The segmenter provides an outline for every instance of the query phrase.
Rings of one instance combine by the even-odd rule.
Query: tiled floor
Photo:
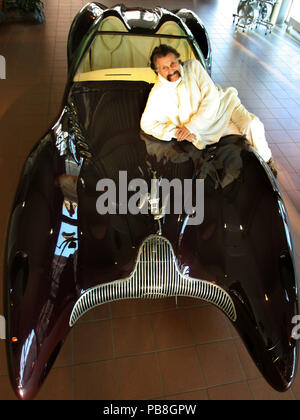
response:
[[[250,359],[241,341],[225,316],[215,308],[200,301],[179,298],[177,307],[174,299],[154,301],[125,301],[108,304],[89,313],[74,327],[37,399],[193,399],[202,400],[229,399],[300,399],[300,374],[289,392],[277,393],[268,386]],[[159,0],[160,5],[172,8],[184,6],[198,12],[207,27],[212,42],[213,58],[213,78],[224,87],[232,85],[238,88],[243,103],[263,120],[279,172],[279,183],[285,198],[293,229],[298,263],[300,254],[300,46],[278,29],[265,38],[263,29],[248,33],[235,33],[232,24],[232,14],[236,9],[238,0],[172,0]],[[66,78],[66,44],[68,29],[72,18],[85,2],[84,0],[52,0],[46,4],[47,22],[43,25],[32,26],[22,25],[0,26],[0,54],[5,56],[7,64],[7,80],[0,80],[0,154],[1,196],[0,229],[0,259],[2,263],[7,223],[22,164],[33,144],[50,126],[57,114]],[[9,384],[5,359],[4,341],[0,339],[0,399],[15,399]],[[155,0],[142,1],[145,7],[156,6]],[[133,6],[140,2],[129,0],[125,4]],[[106,6],[113,6],[116,1],[106,0]],[[4,311],[0,301],[0,315]]]

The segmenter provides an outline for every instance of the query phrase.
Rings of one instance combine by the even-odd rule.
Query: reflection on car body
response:
[[[237,151],[242,163],[237,173],[229,180],[224,159],[220,168],[216,163],[219,151],[229,143],[239,143],[239,138],[224,139],[206,154],[175,143],[157,143],[141,134],[139,124],[155,75],[149,67],[150,54],[155,44],[168,43],[180,51],[182,59],[197,58],[210,73],[211,65],[211,50],[207,33],[201,21],[194,13],[184,9],[171,12],[161,8],[150,10],[141,8],[129,9],[122,5],[109,9],[98,3],[88,3],[75,18],[68,37],[68,55],[69,75],[62,106],[55,124],[36,145],[26,161],[14,203],[8,233],[5,263],[5,307],[7,323],[7,352],[11,383],[18,397],[22,399],[34,398],[52,366],[71,328],[84,313],[98,305],[119,299],[156,298],[170,296],[197,297],[217,306],[234,325],[264,377],[276,390],[283,391],[290,387],[295,377],[297,358],[297,342],[291,335],[293,318],[298,312],[295,260],[290,228],[283,200],[273,175],[263,160],[251,148],[241,147]],[[98,214],[96,207],[98,194],[96,187],[99,180],[110,179],[119,187],[119,173],[126,170],[128,182],[142,177],[150,188],[152,179],[193,180],[195,186],[200,174],[204,181],[204,222],[193,226],[187,222],[194,214],[179,214],[162,212],[156,219],[152,214],[122,212],[122,203],[116,202],[116,214]],[[170,209],[174,204],[174,192],[170,191]]]

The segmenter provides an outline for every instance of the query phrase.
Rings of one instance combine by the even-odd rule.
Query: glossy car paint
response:
[[[278,187],[267,165],[251,150],[241,150],[242,168],[237,179],[224,188],[217,187],[210,177],[205,178],[204,222],[197,226],[184,225],[185,215],[169,214],[159,222],[151,215],[111,214],[102,216],[97,213],[95,204],[99,194],[95,188],[99,179],[110,178],[118,184],[119,171],[127,170],[128,180],[144,177],[149,186],[154,172],[159,177],[170,179],[192,179],[196,174],[195,163],[200,155],[176,144],[159,144],[159,153],[149,149],[149,144],[141,138],[139,123],[151,86],[145,82],[84,82],[73,84],[72,80],[81,57],[90,45],[100,19],[111,14],[124,19],[125,8],[121,6],[112,9],[93,3],[86,6],[77,16],[70,30],[68,53],[70,73],[62,110],[55,124],[37,144],[26,161],[14,203],[8,233],[5,263],[5,314],[7,321],[7,357],[12,385],[19,399],[33,399],[39,390],[70,330],[69,321],[73,307],[78,298],[93,286],[127,277],[133,270],[140,245],[150,235],[158,232],[170,241],[180,270],[195,278],[204,279],[220,286],[230,295],[236,308],[237,318],[233,323],[266,380],[278,391],[286,391],[294,380],[297,363],[297,343],[292,337],[292,317],[298,314],[297,278],[291,233],[285,207]],[[143,27],[143,20],[131,30],[150,32],[162,20],[173,19],[184,25],[177,15],[157,8],[153,25]],[[191,16],[188,11],[177,11],[179,16]],[[212,55],[207,51],[208,64]]]

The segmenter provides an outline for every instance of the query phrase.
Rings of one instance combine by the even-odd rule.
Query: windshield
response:
[[[154,35],[145,35],[130,33],[121,21],[117,18],[112,16],[102,21],[98,33],[82,60],[75,76],[74,81],[92,80],[145,80],[152,83],[155,78],[155,74],[150,68],[150,59],[153,49],[157,46],[163,43],[171,46],[179,52],[181,61],[185,61],[196,57],[184,32],[175,21],[165,22]]]

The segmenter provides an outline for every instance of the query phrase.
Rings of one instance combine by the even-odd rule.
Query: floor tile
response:
[[[8,374],[7,361],[6,353],[5,340],[0,340],[0,375],[6,375]]]
[[[234,328],[218,309],[198,299],[180,297],[154,300],[124,300],[96,307],[81,318],[69,335],[36,399],[106,399],[110,400],[121,399],[213,400],[222,399],[300,399],[298,375],[290,391],[282,394],[271,389],[259,372]],[[184,7],[193,9],[205,23],[212,42],[213,79],[223,87],[232,86],[237,88],[243,103],[263,121],[279,174],[278,180],[286,202],[292,226],[296,251],[297,265],[300,269],[300,110],[299,45],[279,28],[275,28],[272,34],[265,36],[263,28],[243,33],[233,29],[232,14],[237,8],[238,0],[211,0],[201,1],[185,0]],[[45,3],[47,20],[43,25],[0,25],[0,54],[5,56],[7,64],[7,80],[0,80],[0,174],[2,180],[0,222],[0,257],[3,261],[7,225],[21,170],[28,154],[36,142],[54,122],[59,114],[67,73],[66,47],[68,32],[72,19],[86,2],[82,0],[51,1]],[[0,340],[0,399],[16,399],[7,374],[5,342]],[[163,7],[182,8],[182,0],[160,0]],[[126,5],[136,7],[136,0],[126,0]],[[155,0],[147,0],[147,7],[157,6]],[[108,8],[116,3],[112,0],[105,0]],[[3,313],[3,304],[0,298],[0,314]]]
[[[72,389],[72,367],[65,367],[63,368],[53,368],[50,372],[47,378],[44,382],[38,394],[35,399],[38,400],[73,400]]]
[[[67,365],[71,365],[73,362],[73,331],[71,331],[62,346],[54,363],[53,367],[62,367]]]
[[[154,343],[153,334],[151,328],[151,319],[149,315],[144,316],[143,315],[135,317],[114,319],[112,324],[114,337],[115,351],[116,356],[125,356],[154,351]]]
[[[121,358],[117,359],[118,376],[120,392],[119,397],[121,400],[125,399],[149,399],[162,397],[163,393],[161,380],[156,353],[150,353],[152,354],[141,355],[134,357]]]
[[[195,338],[196,343],[211,342],[209,341],[220,340],[225,339],[231,337],[231,333],[227,326],[226,322],[225,317],[221,311],[217,308],[211,305],[207,305],[199,308],[193,308],[188,310],[189,319],[191,324],[192,331]]]
[[[266,130],[281,130],[285,128],[287,128],[282,126],[277,118],[265,118],[264,121],[264,125]]]
[[[187,311],[178,309],[174,310],[156,313],[151,315],[151,318],[156,348],[159,350],[180,346],[190,345],[194,343],[192,333],[189,322]]]
[[[287,158],[292,157],[296,157],[300,156],[300,145],[298,145],[295,143],[282,143],[284,144],[278,143],[277,145],[281,151],[281,153],[287,157]]]
[[[17,400],[17,398],[14,392],[11,387],[9,377],[6,375],[0,375],[0,400]]]
[[[75,365],[74,370],[74,400],[114,400],[119,399],[115,362],[111,360],[104,361],[90,364]]]
[[[285,99],[281,98],[281,99],[279,98],[278,100],[284,107],[288,109],[290,108],[294,108],[298,106],[297,102],[294,100],[290,98],[283,98]]]
[[[272,129],[268,130],[268,134],[271,138],[271,141],[277,143],[284,143],[293,141],[293,139],[290,132],[286,131],[281,128],[278,130],[274,129],[273,125],[271,124],[270,128]],[[265,124],[265,119],[264,122]]]
[[[289,390],[285,392],[278,392],[270,387],[263,378],[258,378],[260,379],[256,379],[250,380],[248,381],[250,389],[254,399],[257,400],[292,400],[295,398],[294,397],[291,391]]]
[[[140,314],[148,313],[149,311],[149,301],[145,299],[139,299],[129,300],[125,300],[115,301],[111,303],[111,307],[112,317],[129,316]]]
[[[148,310],[153,313],[167,310],[176,309],[177,306],[175,297],[166,297],[168,298],[156,299],[152,299],[148,301]]]
[[[170,394],[179,393],[186,391],[191,391],[203,387],[204,385],[203,375],[196,352],[194,347],[188,347],[186,348],[159,352],[158,356],[160,368],[164,386],[164,391],[166,395]]]
[[[298,143],[300,142],[300,130],[298,129],[296,130],[289,130],[288,134],[292,140]]]
[[[256,365],[252,359],[247,349],[244,344],[240,338],[235,339],[235,343],[239,359],[241,363],[243,370],[245,373],[247,379],[252,378],[256,378],[261,377],[261,374]]]
[[[288,158],[287,156],[287,159],[290,164],[298,174],[300,171],[300,157],[297,156],[293,157],[289,156]]]
[[[99,320],[106,319],[110,318],[110,304],[103,304],[98,306],[97,306],[82,316],[78,322],[82,322]]]
[[[285,129],[289,131],[292,130],[298,130],[300,129],[300,125],[298,121],[294,118],[279,118],[281,117],[277,118],[277,119],[280,125]]]
[[[209,388],[208,391],[209,399],[212,400],[251,400],[252,398],[249,388],[248,384],[245,380],[245,382],[240,382]]]
[[[112,334],[111,321],[105,321],[93,322],[77,324],[74,328],[74,363],[83,362],[87,362],[106,359],[113,357],[113,349]]]
[[[300,379],[299,368],[294,382],[291,388],[292,394],[294,395],[295,399],[300,400]]]
[[[195,391],[182,393],[169,395],[169,396],[164,397],[164,400],[182,400],[180,401],[190,400],[197,401],[208,400],[207,390],[203,389],[201,390]]]
[[[199,355],[199,359],[204,372],[205,379],[207,386],[212,386],[229,383],[235,381],[239,381],[245,379],[239,359],[237,355],[236,349],[232,341],[227,341],[205,344],[197,346],[197,351]]]

